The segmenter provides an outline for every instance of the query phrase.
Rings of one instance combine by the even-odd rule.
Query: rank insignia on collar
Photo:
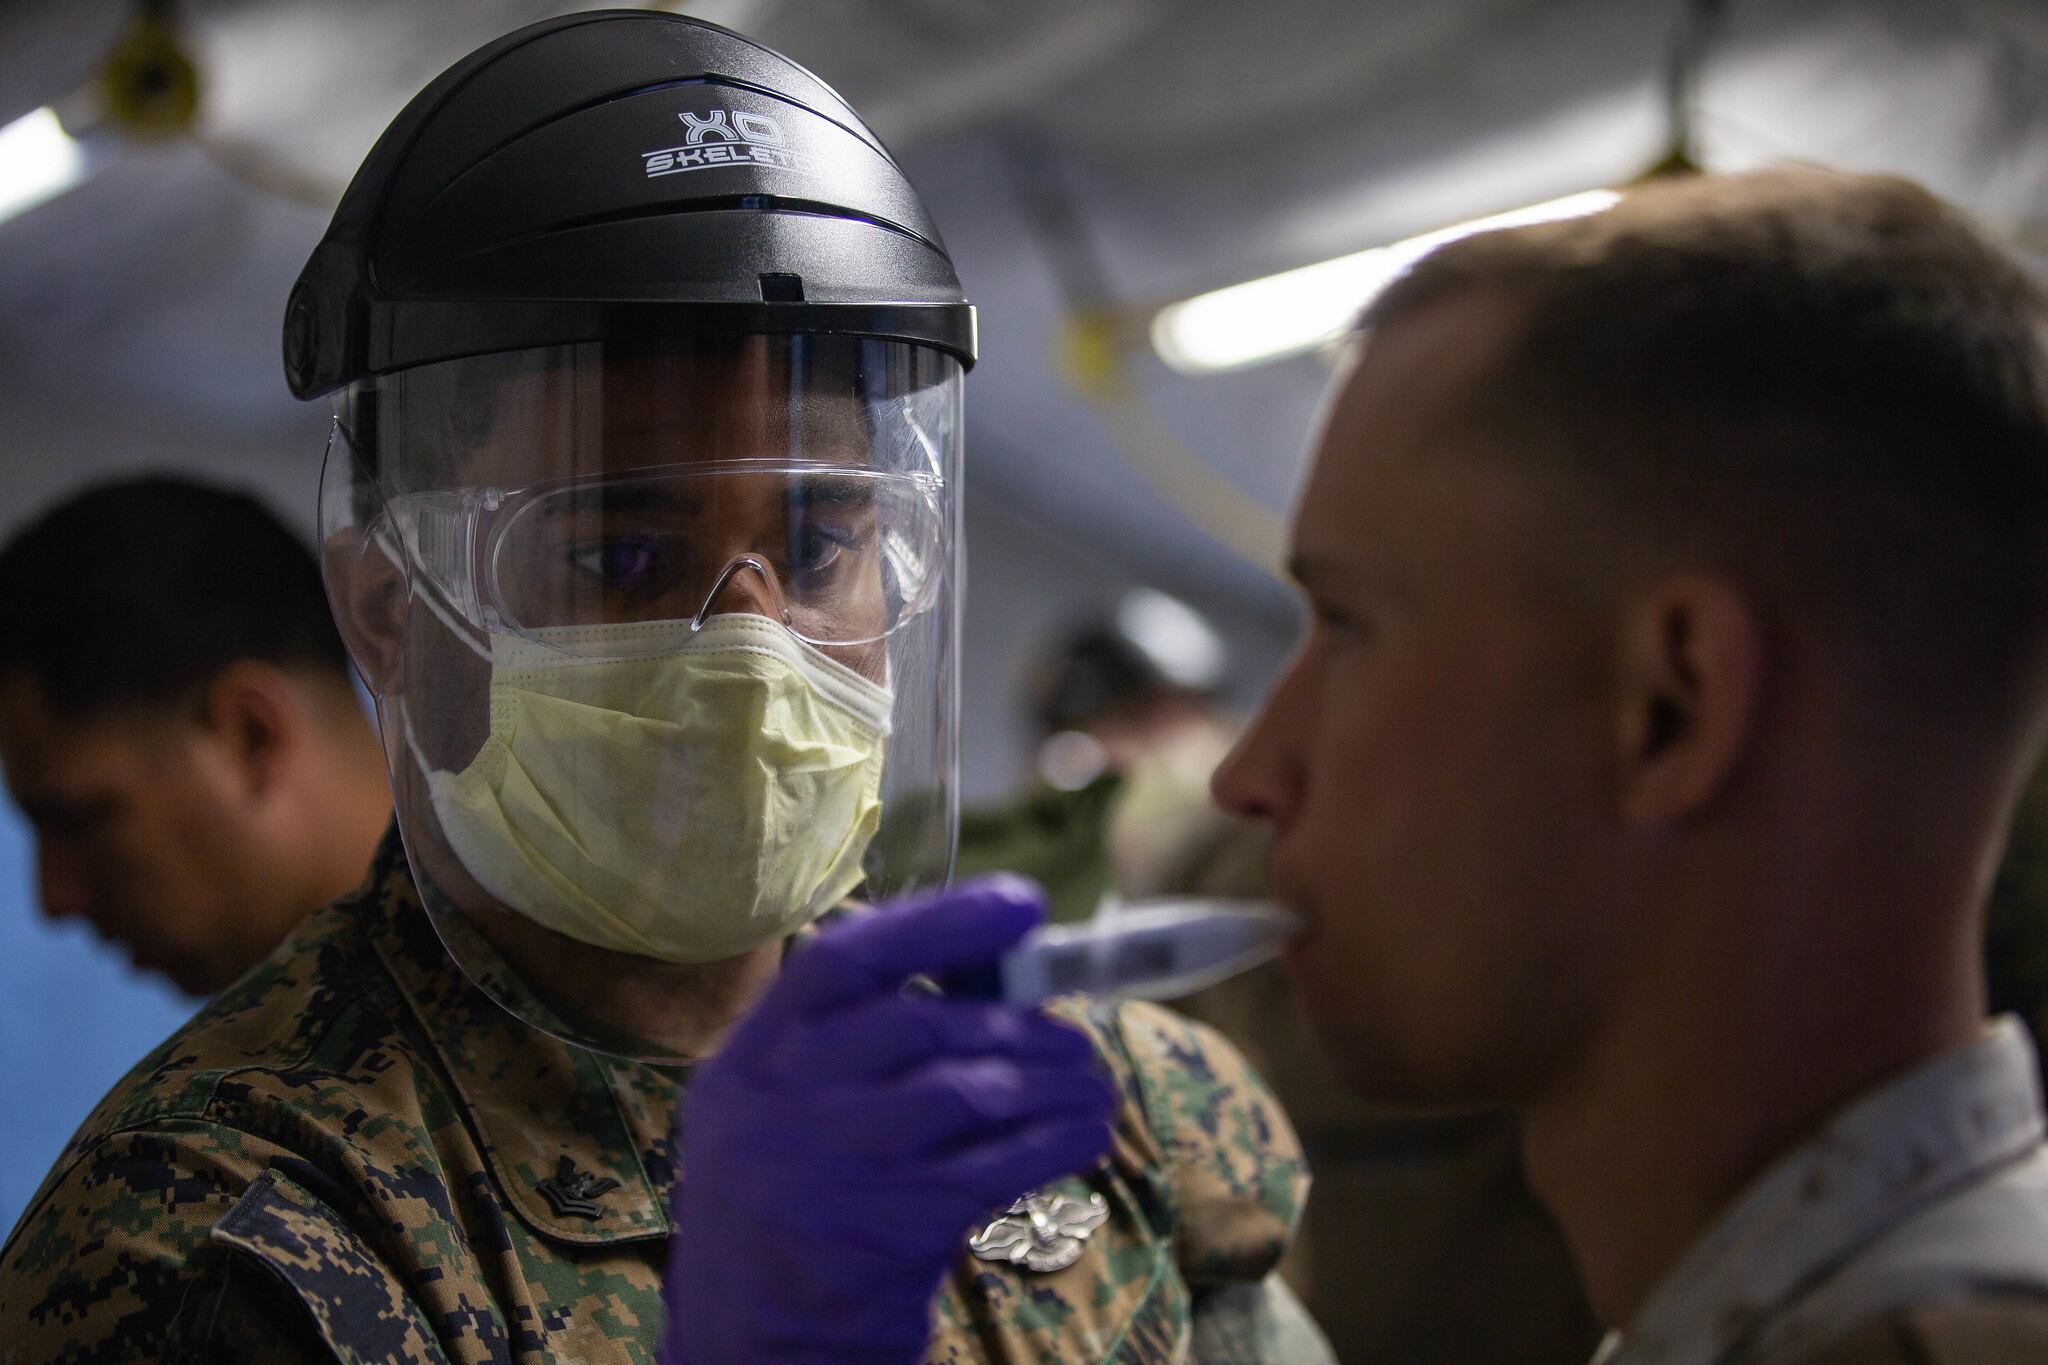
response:
[[[562,1155],[559,1160],[556,1174],[539,1182],[537,1186],[558,1216],[573,1216],[594,1220],[602,1218],[607,1212],[594,1201],[619,1186],[620,1182],[613,1178],[596,1176],[578,1170],[569,1155]]]
[[[986,1261],[1019,1265],[1031,1271],[1045,1273],[1064,1269],[1079,1260],[1089,1235],[1107,1220],[1108,1210],[1102,1195],[1092,1192],[1085,1201],[1047,1191],[1037,1191],[1020,1198],[972,1238],[968,1247],[975,1256]]]

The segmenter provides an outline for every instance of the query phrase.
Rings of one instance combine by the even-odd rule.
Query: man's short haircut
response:
[[[1591,217],[1477,235],[1446,245],[1385,291],[1360,319],[1367,333],[1451,299],[1492,293],[1525,309],[1451,436],[1479,452],[1573,477],[1643,543],[1719,567],[1798,598],[1867,654],[1886,694],[1921,711],[2014,713],[2037,695],[2048,667],[2048,310],[2040,284],[1958,211],[1900,179],[1788,167],[1649,185]]]
[[[231,664],[248,659],[328,675],[345,686],[348,666],[311,552],[254,497],[182,478],[161,475],[121,479],[94,486],[40,515],[0,551],[0,676],[22,671],[37,679],[53,712],[75,718],[133,708],[159,709],[187,704]]]

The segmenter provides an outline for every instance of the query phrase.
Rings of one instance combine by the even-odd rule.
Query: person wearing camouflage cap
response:
[[[961,375],[974,358],[973,317],[930,219],[883,147],[834,93],[792,62],[717,27],[663,13],[614,11],[551,19],[481,48],[422,91],[372,150],[287,304],[286,375],[300,397],[338,394],[320,501],[323,566],[338,625],[377,703],[398,820],[362,887],[306,924],[133,1071],[79,1131],[0,1253],[0,1363],[103,1359],[648,1361],[662,1342],[664,1266],[718,1268],[721,1250],[755,1240],[770,1195],[796,1230],[771,1250],[833,1265],[853,1244],[810,1243],[788,1189],[709,1189],[678,1169],[675,1111],[727,1033],[789,961],[816,977],[837,959],[815,921],[945,881],[951,854]],[[1307,1177],[1285,1117],[1227,1043],[1160,1010],[1069,1004],[992,1025],[964,1062],[948,1056],[918,1070],[919,1097],[960,1120],[974,1175],[942,1192],[975,1226],[936,1221],[938,1191],[913,1188],[855,1237],[940,1233],[952,1271],[918,1289],[930,1360],[1315,1361],[1328,1356],[1271,1271],[1290,1238]],[[720,1302],[790,1334],[840,1329],[770,1296]],[[716,1085],[689,1105],[683,1135],[734,1131]],[[668,1338],[698,1360],[736,1357],[680,1315]],[[830,1114],[773,1145],[859,1137]],[[835,1055],[856,1076],[889,1040],[854,1036]],[[672,1236],[671,1199],[698,1212],[687,1236]]]

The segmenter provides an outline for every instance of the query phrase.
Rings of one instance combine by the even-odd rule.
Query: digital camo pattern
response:
[[[660,1336],[677,1074],[576,1049],[523,1026],[468,982],[432,932],[395,839],[388,839],[363,890],[310,918],[278,951],[138,1065],[85,1123],[0,1251],[0,1365],[136,1360],[417,1362],[648,1361]],[[1109,1161],[1060,1187],[1078,1199],[1100,1193],[1111,1211],[1075,1265],[1046,1276],[966,1256],[936,1305],[935,1362],[1116,1360],[1134,1365],[1186,1360],[1197,1318],[1231,1346],[1201,1360],[1326,1360],[1313,1331],[1257,1291],[1284,1248],[1305,1193],[1306,1174],[1286,1122],[1234,1052],[1211,1033],[1147,1006],[1089,1017],[1072,1005],[1129,1097]]]

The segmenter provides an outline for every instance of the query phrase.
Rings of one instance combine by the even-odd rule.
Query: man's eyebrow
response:
[[[1396,608],[1411,601],[1402,580],[1388,575],[1385,568],[1366,550],[1337,548],[1294,553],[1288,561],[1287,573],[1311,605],[1346,604],[1353,609],[1370,603],[1381,609]]]
[[[550,516],[590,512],[629,512],[633,511],[687,509],[695,505],[695,500],[682,490],[646,484],[605,485],[601,483],[563,490],[549,500]]]
[[[877,501],[877,488],[874,480],[856,474],[811,476],[796,482],[791,491],[791,500],[802,507],[827,506],[858,509],[872,506]]]
[[[1355,575],[1355,570],[1349,569],[1335,557],[1327,554],[1298,552],[1289,558],[1287,569],[1290,578],[1305,589],[1329,588],[1338,580]]]

